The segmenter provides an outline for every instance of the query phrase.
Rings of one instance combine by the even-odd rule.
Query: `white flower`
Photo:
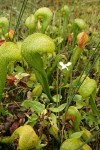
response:
[[[69,62],[66,64],[62,63],[64,62],[59,62],[59,64],[62,68],[63,69],[61,70],[66,69],[68,70],[68,66],[69,66],[73,63]]]

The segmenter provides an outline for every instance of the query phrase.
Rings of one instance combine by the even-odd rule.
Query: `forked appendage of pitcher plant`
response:
[[[25,24],[29,29],[31,34],[35,31],[36,27],[37,25],[38,27],[38,20],[42,19],[42,23],[41,32],[44,33],[45,33],[46,30],[52,18],[53,14],[50,9],[46,7],[43,7],[39,9],[33,14],[35,15],[32,14],[26,19]]]
[[[0,47],[0,104],[1,102],[2,96],[6,81],[7,71],[7,67],[9,63],[9,62],[14,61],[15,61],[19,60],[17,61],[21,60],[21,52],[17,45],[11,42],[7,42],[5,43],[1,46]]]
[[[53,40],[48,36],[44,34],[40,33],[35,33],[31,35],[26,38],[23,42],[21,47],[22,55],[25,59],[29,65],[33,67],[34,72],[36,75],[37,80],[41,83],[42,86],[44,91],[47,95],[50,100],[51,102],[52,100],[52,98],[49,87],[47,75],[46,73],[43,65],[43,61],[41,57],[46,53],[50,53],[54,52],[55,48],[55,45]]]

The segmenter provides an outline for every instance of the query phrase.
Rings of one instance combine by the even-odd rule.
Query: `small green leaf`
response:
[[[30,116],[29,121],[32,122],[38,119],[38,116],[34,113]]]
[[[25,123],[32,126],[33,127],[37,122],[38,117],[34,112],[30,117],[29,115],[28,121]]]
[[[81,132],[75,132],[72,134],[71,134],[70,138],[77,138],[78,139],[83,135],[84,131],[79,131]]]
[[[32,101],[26,100],[22,103],[22,107],[27,108],[25,109],[31,108],[31,109],[39,114],[45,109],[45,105],[44,105],[37,101]]]
[[[63,104],[56,108],[48,108],[53,112],[59,112],[63,110],[66,106],[66,103]]]
[[[17,73],[21,73],[25,72],[24,68],[20,66],[16,66],[15,70],[16,70]]]
[[[59,103],[62,98],[63,97],[59,94],[55,95],[53,97],[54,102],[56,102],[57,103],[58,101]]]
[[[57,124],[57,116],[53,113],[51,113],[50,116],[51,121],[55,124]]]
[[[77,109],[81,109],[84,105],[84,103],[81,95],[76,94],[74,98],[74,100],[76,103],[76,105]]]
[[[29,81],[26,82],[26,83],[29,88],[33,88],[34,84],[34,82],[33,82],[29,80]]]
[[[60,141],[59,134],[58,136],[59,129],[56,125],[52,125],[49,130],[50,134],[54,136],[55,139],[59,142]]]

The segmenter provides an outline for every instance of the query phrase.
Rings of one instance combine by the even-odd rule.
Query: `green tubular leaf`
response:
[[[95,80],[93,79],[89,79],[91,78],[87,77],[82,84],[79,90],[80,95],[85,98],[90,96],[94,90],[97,86],[97,84]]]
[[[67,17],[69,14],[69,8],[66,4],[61,10],[61,12],[63,15]]]
[[[37,80],[40,82],[43,87],[44,92],[47,94],[48,98],[52,101],[52,99],[49,88],[48,80],[47,75],[43,67],[43,62],[40,54],[38,53],[52,53],[55,49],[55,45],[52,39],[48,36],[44,34],[40,33],[35,33],[31,35],[26,38],[23,43],[21,49],[22,51],[22,55],[28,63],[28,64],[32,66],[34,71],[36,75]]]
[[[63,21],[63,38],[65,39],[63,39],[65,42],[67,33],[68,19],[69,13],[69,9],[67,5],[65,5],[61,10],[61,12],[63,16],[64,20]]]
[[[42,33],[44,33],[47,27],[51,20],[53,15],[50,9],[46,7],[43,7],[39,9],[35,12],[34,16],[38,19],[36,20],[41,19],[43,19],[42,28]]]
[[[0,58],[5,59],[6,59],[7,62],[11,61],[20,60],[21,60],[22,56],[21,58],[21,51],[18,47],[17,45],[12,42],[7,42],[3,44],[0,48]]]
[[[6,33],[9,25],[8,19],[4,17],[0,17],[0,29],[2,29],[3,33]]]
[[[29,60],[28,55],[24,54],[24,53],[28,53],[29,55],[29,52],[31,56],[33,52],[34,53],[37,53],[35,52],[40,53],[50,53],[54,52],[55,48],[55,45],[53,40],[48,36],[44,34],[40,33],[35,33],[31,35],[26,38],[23,43],[21,47],[22,51],[22,55],[24,56],[27,61]]]
[[[30,30],[30,33],[34,32],[34,31],[36,27],[37,22],[35,17],[32,13],[26,20],[25,23],[26,27]]]
[[[86,24],[84,20],[82,19],[77,18],[77,19],[74,20],[74,25],[76,25],[80,30],[81,28],[81,30],[86,28]]]
[[[1,100],[4,88],[6,81],[7,70],[7,66],[9,62],[14,61],[21,60],[22,56],[21,58],[21,51],[16,44],[15,44],[11,42],[7,42],[1,46],[0,47],[0,65],[1,63],[0,68],[0,100]]]
[[[81,120],[81,115],[77,108],[74,106],[70,106],[68,109],[67,115],[68,114],[72,116],[75,116],[75,120],[73,121],[74,125],[74,127],[75,131],[79,131],[80,129],[79,128]]]

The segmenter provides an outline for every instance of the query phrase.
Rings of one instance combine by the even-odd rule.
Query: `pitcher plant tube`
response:
[[[51,102],[52,100],[52,98],[50,92],[48,81],[47,75],[44,68],[43,67],[43,61],[41,57],[42,57],[41,54],[45,55],[46,53],[50,53],[54,52],[55,48],[55,45],[52,39],[48,36],[44,34],[40,33],[35,33],[29,36],[23,41],[21,49],[22,53],[22,55],[25,59],[29,65],[33,67],[34,72],[36,75],[37,80],[39,81],[42,86],[44,91],[47,95],[50,100]]]
[[[88,78],[90,77],[86,77],[86,78],[80,87],[79,92],[82,97],[86,99],[89,99],[89,102],[91,106],[93,114],[95,115],[99,118],[100,118],[100,114],[96,105],[95,99],[96,99],[97,88],[97,84],[95,80],[93,79]],[[84,76],[82,76],[81,80],[85,79],[84,78]]]
[[[49,24],[52,18],[53,14],[50,9],[46,7],[43,7],[39,9],[34,13],[36,14],[34,14],[37,20],[40,19],[42,19],[43,20],[42,25],[42,30],[41,28],[42,33],[45,33],[45,31],[47,28],[47,27]]]
[[[61,10],[61,11],[63,18],[63,29],[62,33],[63,31],[62,35],[64,36],[62,36],[64,41],[66,40],[67,35],[67,31],[68,21],[69,13],[69,9],[67,5],[65,5]]]
[[[15,44],[11,42],[7,42],[3,44],[0,46],[0,63],[1,61],[0,66],[0,101],[1,101],[4,88],[6,81],[7,71],[7,67],[9,63],[9,62],[13,61],[17,61],[21,60],[21,51],[16,44]]]
[[[8,30],[9,22],[7,18],[5,17],[0,17],[0,35],[3,34],[4,35],[7,31]]]
[[[26,19],[25,24],[28,29],[29,29],[29,33],[31,34],[35,31],[37,23],[35,16],[32,14]]]
[[[29,29],[31,33],[35,31],[36,27],[37,25],[38,27],[38,21],[42,19],[42,23],[41,32],[44,33],[45,33],[46,30],[52,18],[53,14],[50,9],[46,7],[41,7],[43,8],[39,8],[35,13],[30,15],[26,20],[25,24]]]
[[[66,115],[66,120],[71,120],[73,124],[74,128],[75,131],[79,131],[80,130],[79,126],[80,126],[81,119],[81,115],[77,108],[74,106],[70,106],[68,109],[68,111]]]

